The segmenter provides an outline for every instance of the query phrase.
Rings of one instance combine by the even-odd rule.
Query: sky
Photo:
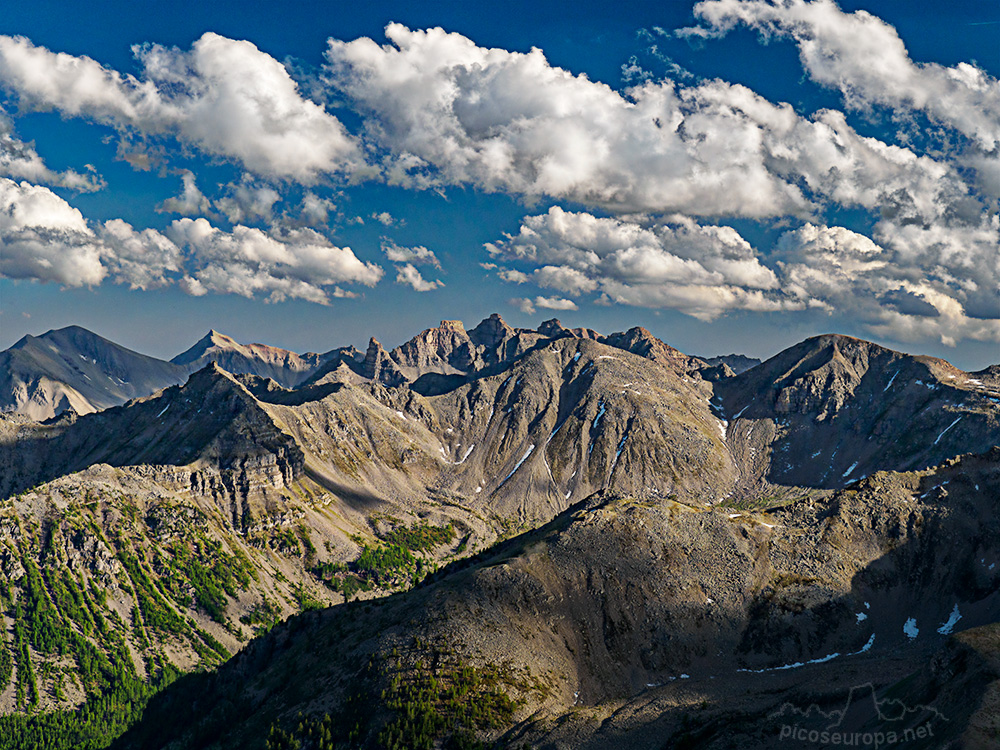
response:
[[[706,356],[734,352],[765,358],[811,335],[837,331],[906,351],[941,356],[970,371],[1000,360],[1000,3],[986,2],[703,0],[699,2],[369,2],[40,2],[9,2],[0,18],[0,349],[23,337],[74,323],[144,353],[169,359],[213,328],[242,340],[313,352],[376,338],[391,347],[444,318],[476,322],[497,311],[512,325],[533,327],[547,318],[608,332],[640,325],[682,351]]]

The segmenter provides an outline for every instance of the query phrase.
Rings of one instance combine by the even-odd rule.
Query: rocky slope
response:
[[[203,746],[208,737],[226,747],[262,746],[270,726],[274,741],[299,739],[307,747],[419,746],[420,742],[472,733],[506,747],[710,747],[774,747],[783,723],[843,709],[854,687],[862,708],[840,718],[843,731],[862,731],[880,719],[861,705],[864,692],[920,710],[898,717],[898,731],[932,721],[938,748],[968,733],[990,732],[989,718],[978,707],[998,690],[996,622],[1000,616],[999,449],[920,472],[875,474],[853,489],[807,495],[797,503],[756,512],[698,508],[660,498],[597,494],[547,524],[482,555],[470,566],[447,569],[433,583],[363,608],[338,608],[296,619],[253,644],[209,679],[193,679],[166,692],[119,747],[162,747],[179,738],[184,746]],[[323,745],[322,730],[352,725]],[[464,702],[488,706],[484,715],[465,712]]]
[[[709,408],[709,384],[680,375],[644,358],[585,339],[568,337],[547,341],[496,375],[482,375],[443,393],[426,396],[405,386],[387,388],[344,367],[294,392],[254,376],[232,376],[213,364],[191,376],[188,382],[123,406],[78,418],[69,416],[44,425],[9,418],[0,424],[0,491],[6,496],[97,463],[139,467],[172,490],[183,489],[216,497],[236,519],[253,511],[254,496],[265,498],[305,475],[338,495],[375,498],[375,504],[412,506],[450,504],[494,517],[495,528],[545,522],[577,499],[603,488],[653,490],[708,504],[733,491],[737,472],[724,442],[722,424]]]
[[[961,370],[938,358],[907,355],[847,336],[827,335],[809,339],[736,376],[720,380],[715,387],[719,415],[731,422],[728,428],[731,443],[743,454],[744,464],[755,464],[762,475],[775,484],[838,487],[882,469],[901,470],[931,466],[959,453],[985,449],[1000,442],[1000,385]]]
[[[307,713],[303,730],[375,745],[419,747],[398,710],[414,702],[419,720],[448,733],[557,747],[642,745],[641,737],[682,740],[692,705],[706,705],[709,747],[737,724],[758,739],[774,728],[758,718],[780,698],[834,701],[814,685],[849,689],[839,665],[889,691],[935,649],[942,659],[980,659],[974,691],[991,680],[989,650],[947,644],[932,634],[960,613],[961,629],[995,621],[998,452],[981,454],[1000,442],[1000,393],[989,372],[966,374],[938,359],[908,356],[848,337],[818,336],[737,375],[683,354],[638,328],[609,336],[548,321],[535,331],[512,328],[495,315],[471,330],[447,321],[389,352],[373,339],[364,357],[341,350],[293,389],[256,374],[232,374],[212,361],[182,384],[88,415],[67,412],[45,424],[0,414],[0,557],[7,588],[1,591],[0,710],[83,707],[81,716],[107,715],[105,739],[131,723],[148,695],[183,671],[214,664],[293,611],[337,603],[324,614],[307,614],[252,647],[212,684],[186,677],[164,698],[166,715],[212,705],[188,745],[261,743],[276,720],[272,747],[292,746],[291,710]],[[26,746],[52,729],[30,712],[0,718],[0,728]],[[944,701],[958,689],[951,677],[929,674],[915,679]],[[147,746],[163,720],[152,718],[125,746]],[[301,674],[320,650],[323,668],[287,687],[280,675]],[[383,601],[452,561],[433,583]],[[258,711],[243,735],[228,728],[231,717]],[[747,679],[773,686],[748,698]],[[446,701],[432,686],[452,686]]]

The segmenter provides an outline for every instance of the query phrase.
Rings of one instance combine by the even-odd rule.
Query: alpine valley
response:
[[[640,327],[607,335],[546,320],[536,330],[512,328],[495,314],[473,328],[448,320],[388,352],[373,338],[367,348],[300,354],[260,344],[241,344],[215,330],[169,362],[138,354],[77,326],[23,338],[0,356],[0,748],[731,748],[815,747],[811,731],[858,737],[893,732],[907,748],[996,748],[1000,737],[1000,364],[970,374],[934,357],[909,355],[840,334],[812,337],[762,362],[737,355],[705,359],[681,353]]]

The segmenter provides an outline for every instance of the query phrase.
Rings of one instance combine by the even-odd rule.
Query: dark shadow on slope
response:
[[[349,486],[334,480],[311,467],[307,464],[303,471],[306,477],[330,492],[356,510],[369,513],[385,505],[385,500],[376,495],[361,488]]]
[[[714,680],[690,670],[705,704],[698,712],[668,700],[638,727],[657,736],[658,744],[638,744],[627,739],[636,727],[625,724],[618,734],[613,716],[586,747],[720,747],[774,748],[781,721],[772,715],[784,702],[806,709],[813,703],[827,713],[842,707],[851,686],[871,681],[879,698],[894,698],[910,706],[933,705],[948,717],[947,737],[956,737],[991,678],[974,653],[952,653],[948,634],[935,632],[944,622],[953,603],[962,610],[954,632],[1000,620],[1000,588],[987,563],[1000,560],[1000,449],[961,459],[925,477],[917,490],[931,507],[914,513],[870,479],[856,491],[839,493],[810,523],[825,530],[835,521],[845,523],[831,543],[850,544],[856,527],[886,549],[854,576],[850,593],[828,597],[816,580],[779,580],[761,590],[745,611],[733,611],[730,624],[698,623],[698,614],[678,606],[671,610],[670,630],[704,630],[705,641],[727,651],[712,667]],[[485,615],[469,614],[453,623],[440,597],[476,595],[477,571],[507,569],[506,563],[541,544],[578,544],[568,532],[579,520],[582,529],[613,498],[600,493],[566,510],[548,524],[439,571],[416,589],[375,602],[357,603],[297,617],[254,642],[211,677],[195,678],[151,702],[145,720],[116,747],[162,747],[193,727],[192,748],[209,737],[227,747],[256,739],[262,747],[268,726],[281,717],[282,727],[294,728],[296,710],[330,710],[329,701],[357,687],[360,664],[378,647],[377,637],[388,629],[407,634],[415,627],[443,634],[456,626],[472,636]],[[607,592],[640,582],[620,578],[621,562],[603,570],[578,557],[562,558],[561,565],[583,565],[587,587],[566,592],[576,601],[589,604],[587,617],[573,624],[598,644],[623,632],[607,609]],[[568,600],[523,583],[523,572],[504,580],[527,608],[520,613],[552,623],[553,612],[577,618]],[[515,746],[524,738],[538,748],[553,722],[508,734],[502,746]],[[911,643],[903,630],[903,618],[913,616],[920,625],[920,637]],[[574,651],[581,673],[595,668],[589,651]],[[792,507],[774,512],[787,524],[803,520]],[[847,729],[860,731],[872,721],[859,715]],[[735,624],[737,640],[728,643],[718,636]],[[945,650],[930,672],[923,669],[932,655]],[[649,691],[616,696],[625,701],[637,701]],[[557,571],[561,580],[573,580],[575,568]],[[807,561],[816,551],[807,544],[799,552]],[[865,539],[857,538],[858,553],[866,555]],[[869,651],[862,650],[870,634],[877,636]],[[660,567],[660,576],[674,576],[669,566]],[[868,614],[859,631],[858,610]],[[807,663],[839,653],[827,662]],[[644,603],[646,615],[656,610]],[[804,666],[781,669],[800,661]]]

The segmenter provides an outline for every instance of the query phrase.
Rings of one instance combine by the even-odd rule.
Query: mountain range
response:
[[[429,329],[388,353],[374,338],[364,354],[349,345],[320,354],[310,352],[302,354],[263,344],[242,344],[214,329],[187,350],[166,361],[134,352],[75,325],[36,336],[26,336],[0,354],[0,412],[23,414],[34,420],[46,420],[70,409],[79,414],[95,412],[182,382],[191,374],[213,361],[229,373],[269,378],[284,388],[293,388],[312,378],[319,378],[344,363],[364,377],[390,385],[408,384],[428,375],[423,387],[443,376],[466,375],[510,362],[539,340],[567,336],[596,340],[655,360],[703,369],[707,366],[732,365],[737,373],[760,362],[742,355],[729,355],[701,360],[683,355],[640,328],[604,337],[589,329],[564,329],[557,319],[544,322],[537,330],[511,328],[496,314],[467,332],[460,321],[443,321],[438,328]]]
[[[214,331],[169,363],[142,356],[76,327],[24,339],[4,353],[4,414],[0,414],[0,602],[7,631],[0,647],[0,729],[23,742],[70,727],[94,746],[147,747],[430,747],[437,743],[546,747],[773,747],[780,705],[841,705],[854,684],[942,712],[952,741],[989,731],[988,696],[997,689],[1000,606],[1000,365],[968,374],[937,358],[908,355],[840,334],[813,337],[755,365],[734,356],[708,360],[684,354],[640,328],[606,335],[548,320],[536,329],[513,329],[495,314],[471,329],[447,320],[388,352],[373,338],[363,354],[351,347],[305,356],[260,344],[242,345]]]

